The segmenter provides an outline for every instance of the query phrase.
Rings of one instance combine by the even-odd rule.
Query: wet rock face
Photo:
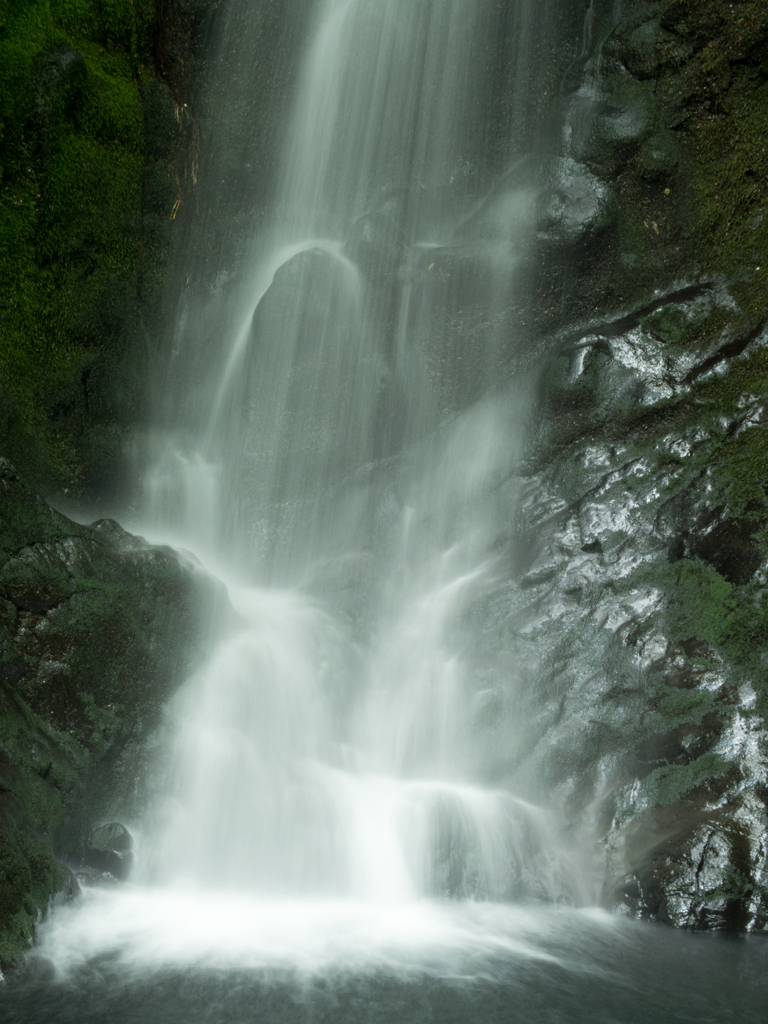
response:
[[[735,578],[744,580],[742,555],[707,540],[725,536],[732,527],[724,508],[711,523],[712,510],[696,464],[685,460],[686,437],[672,432],[655,444],[580,442],[530,481],[522,516],[526,526],[526,560],[519,568],[520,604],[515,625],[531,655],[523,674],[532,680],[526,712],[538,724],[523,757],[531,774],[544,778],[592,835],[606,870],[603,901],[630,913],[688,927],[744,930],[764,927],[766,841],[765,680],[761,665],[765,624],[754,600],[764,581],[765,557],[751,579],[733,584],[701,555],[706,551],[736,567]],[[699,436],[699,454],[705,464],[714,439]],[[739,642],[744,630],[758,642],[743,649]]]
[[[219,589],[203,572],[168,549],[151,546],[108,520],[82,527],[53,510],[26,486],[4,459],[0,463],[0,837],[0,960],[11,963],[27,945],[35,921],[55,895],[72,888],[71,873],[56,862],[91,867],[95,854],[101,854],[100,870],[126,878],[131,853],[117,825],[93,826],[138,813],[148,764],[147,741],[159,722],[163,705],[200,658]]]
[[[755,120],[768,116],[768,16],[764,4],[663,1],[595,5],[591,53],[570,75],[562,106],[563,142],[544,201],[538,248],[541,280],[530,321],[542,332],[538,411],[528,438],[516,586],[511,602],[520,651],[522,713],[535,724],[520,746],[519,771],[560,795],[561,804],[588,833],[604,872],[603,901],[625,913],[690,928],[764,932],[768,926],[768,757],[768,621],[763,603],[768,571],[768,435],[766,431],[768,344],[764,219],[768,194]]]

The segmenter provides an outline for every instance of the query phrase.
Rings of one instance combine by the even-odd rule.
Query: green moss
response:
[[[733,515],[738,517],[750,512],[755,519],[756,526],[765,519],[768,503],[765,490],[768,485],[768,431],[763,427],[747,430],[720,446],[719,457],[713,468],[713,479],[727,495],[729,510]],[[762,505],[762,512],[757,513]]]
[[[669,595],[669,602],[666,609],[664,627],[667,634],[673,640],[684,641],[693,638],[705,641],[716,648],[724,644],[732,627],[737,606],[736,588],[710,565],[699,558],[684,558],[672,564],[646,564],[621,582],[620,589],[653,588]]]
[[[693,637],[710,643],[716,647],[722,645],[732,624],[735,607],[733,586],[712,567],[699,559],[684,559],[667,569],[668,579],[666,589],[671,595],[671,600],[667,613],[667,625],[670,637],[681,640]]]
[[[768,83],[762,84],[745,75],[732,95],[728,117],[706,118],[698,129],[694,150],[696,157],[692,172],[698,200],[700,225],[703,232],[714,244],[711,256],[720,271],[741,269],[743,298],[747,306],[762,315],[768,274],[764,256],[768,239],[768,219],[765,215],[768,198],[768,152],[765,146],[765,126],[768,113]]]
[[[77,791],[80,785],[78,773],[87,763],[83,750],[64,735],[62,745],[52,731],[21,700],[0,688],[0,752],[13,769],[10,785],[6,783],[0,825],[0,965],[15,964],[31,943],[35,924],[46,913],[52,894],[62,889],[63,877],[53,855],[53,845],[63,822],[64,801]]]
[[[634,122],[647,124],[650,135],[615,141],[611,174],[618,206],[610,239],[615,251],[590,263],[585,288],[604,304],[606,296],[615,296],[624,308],[641,305],[664,282],[726,277],[740,308],[730,314],[738,321],[764,317],[768,296],[768,268],[763,255],[768,249],[768,151],[765,146],[765,126],[768,121],[768,82],[764,71],[768,40],[768,9],[762,0],[743,0],[726,5],[716,0],[664,0],[658,5],[662,24],[650,18],[643,23],[641,36],[621,25],[609,43],[602,84],[608,96],[615,95],[632,121],[632,92],[653,94],[654,105]],[[673,344],[713,340],[711,332],[675,339],[676,330],[661,317],[656,320],[662,340],[671,327]]]
[[[660,625],[669,637],[680,642],[693,639],[704,641],[711,645],[740,678],[748,679],[754,687],[758,698],[758,712],[768,714],[768,662],[765,653],[768,648],[768,608],[762,584],[758,578],[740,586],[729,583],[710,565],[698,558],[685,558],[671,565],[644,566],[623,583],[628,588],[639,586],[655,587],[670,597]],[[714,704],[712,696],[707,690],[676,690],[661,686],[655,704],[666,728],[685,722],[698,722]],[[764,551],[768,548],[765,528],[755,539]],[[712,667],[706,659],[693,659],[705,668]]]
[[[758,709],[762,715],[768,714],[768,664],[765,659],[768,649],[768,608],[764,604],[762,588],[759,582],[753,582],[738,590],[735,608],[723,646],[723,650],[733,663],[740,668],[754,686],[758,699]]]
[[[72,35],[88,39],[107,48],[119,50],[134,57],[145,56],[151,40],[151,29],[154,12],[152,0],[132,0],[131,4],[120,0],[52,0],[51,9],[56,20]]]
[[[742,59],[750,54],[751,48],[763,41],[768,24],[768,12],[761,0],[739,0],[725,5],[719,0],[660,0],[661,23],[664,27],[693,40],[699,50],[715,46],[731,59]],[[711,64],[713,58],[704,53],[703,62]]]
[[[148,161],[168,156],[178,139],[165,132],[165,149],[158,152],[154,117],[145,108],[146,82],[154,80],[153,56],[154,0],[7,0],[0,10],[0,269],[4,285],[0,298],[0,446],[39,481],[71,486],[100,473],[115,459],[121,424],[133,414],[135,377],[121,378],[121,363],[157,295],[167,259],[168,234],[154,229],[154,220],[169,221],[174,198],[166,194],[148,218],[144,205],[144,168]],[[146,297],[143,281],[152,282]]]
[[[712,707],[714,700],[713,695],[707,690],[694,689],[690,690],[672,688],[665,686],[660,689],[657,703],[657,707],[664,720],[664,728],[671,728],[681,724],[694,724],[699,722]]]
[[[680,163],[680,145],[673,133],[667,130],[655,131],[643,144],[636,157],[635,164],[638,173],[641,178],[651,182],[661,180],[665,181],[673,176]]]
[[[720,335],[726,323],[726,312],[717,306],[704,308],[700,311],[687,306],[672,304],[660,309],[641,320],[641,326],[647,331],[664,342],[672,348],[690,348],[693,344],[709,343]]]
[[[768,11],[761,0],[722,4],[715,0],[663,0],[661,22],[695,48],[678,79],[671,83],[671,105],[684,101],[683,120],[687,143],[682,175],[692,192],[695,224],[693,256],[700,266],[730,277],[742,307],[764,316],[768,268],[763,257],[768,239],[768,152],[765,146],[765,126],[768,120],[768,85],[761,64],[768,40]]]
[[[51,895],[62,888],[63,876],[47,844],[38,840],[27,830],[10,828],[0,831],[0,919],[3,923],[0,933],[0,964],[15,964],[32,943],[35,925],[47,911]]]
[[[709,902],[714,903],[722,901],[751,901],[757,895],[766,896],[766,887],[756,882],[754,878],[733,866],[729,866],[719,884],[716,888],[707,892],[706,897]]]
[[[14,963],[32,942],[34,919],[27,908],[28,894],[32,884],[31,870],[29,865],[11,835],[0,832],[0,918],[5,925],[0,931],[0,962]]]
[[[648,800],[655,806],[666,806],[682,800],[694,790],[710,779],[724,774],[731,768],[730,764],[718,754],[709,752],[687,765],[664,765],[656,769],[644,780],[643,789]]]
[[[19,785],[11,787],[11,791],[25,818],[40,835],[53,839],[62,822],[62,796],[73,793],[78,787],[79,772],[88,764],[88,753],[73,738],[53,729],[37,716],[18,698],[10,699],[4,693],[0,698],[0,750],[19,772]]]
[[[81,691],[80,696],[84,704],[86,713],[92,725],[92,731],[89,741],[91,746],[97,749],[109,744],[114,737],[119,731],[119,712],[123,710],[118,706],[111,705],[107,708],[99,706],[91,694]]]

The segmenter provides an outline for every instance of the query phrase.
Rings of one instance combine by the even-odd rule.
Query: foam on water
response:
[[[228,969],[288,968],[307,975],[335,969],[366,972],[463,974],[493,969],[494,960],[540,961],[589,971],[558,939],[564,931],[620,936],[621,923],[600,911],[549,911],[488,903],[416,901],[396,904],[349,900],[272,900],[179,887],[160,890],[129,887],[119,892],[89,890],[80,907],[61,910],[44,926],[36,955],[52,962],[60,978],[99,958],[142,972],[170,967]]]

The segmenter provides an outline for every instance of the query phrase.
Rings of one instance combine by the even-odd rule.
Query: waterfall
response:
[[[541,131],[535,47],[546,48],[552,8],[526,0],[506,6],[488,0],[324,0],[300,12],[310,25],[282,140],[267,217],[260,219],[237,266],[236,281],[185,293],[155,432],[139,531],[191,551],[227,584],[235,622],[169,709],[169,769],[144,832],[136,872],[146,924],[161,901],[192,891],[198,908],[234,893],[310,922],[346,920],[342,906],[363,905],[385,930],[384,908],[400,907],[405,932],[422,905],[430,942],[441,929],[427,900],[580,903],[589,898],[575,840],[531,780],[516,777],[515,741],[529,726],[516,715],[517,672],[511,610],[518,482],[515,474],[531,400],[524,374],[515,373],[516,324],[511,314],[535,223],[537,188],[528,157]],[[501,927],[466,925],[469,944]],[[238,60],[250,59],[241,38],[224,37]],[[165,919],[187,920],[178,903],[165,903]]]
[[[729,621],[740,587],[754,610],[764,582],[730,583],[703,543],[741,563],[749,515],[721,519],[698,483],[724,502],[725,478],[700,475],[704,453],[727,449],[727,420],[689,380],[696,359],[707,389],[736,385],[709,356],[733,350],[746,305],[719,298],[703,323],[701,286],[643,297],[653,269],[678,274],[702,233],[685,240],[682,148],[664,138],[699,115],[701,98],[680,103],[678,85],[700,65],[706,20],[664,5],[603,0],[229,0],[218,7],[198,125],[202,142],[194,216],[177,218],[176,315],[154,374],[151,422],[141,440],[131,532],[174,547],[220,581],[204,661],[176,692],[142,757],[141,819],[123,822],[133,838],[131,877],[84,875],[80,897],[50,909],[19,975],[0,982],[0,1018],[32,1024],[224,1024],[489,1024],[494,1021],[554,1024],[763,1023],[768,992],[759,936],[724,943],[715,928],[765,927],[762,716],[756,690],[703,635],[682,639],[712,593]],[[72,738],[38,729],[33,760],[46,786],[30,790],[38,817],[51,813],[49,786],[73,786],[86,753]],[[724,49],[732,111],[755,83]],[[641,243],[618,246],[646,204],[664,212]],[[65,690],[67,665],[43,662],[37,686]],[[669,558],[694,575],[672,594]],[[732,438],[764,422],[743,406]],[[45,630],[45,617],[19,612],[19,631]],[[87,716],[97,730],[113,729],[112,706]],[[3,855],[0,866],[14,885],[25,862]],[[29,865],[52,874],[30,831]],[[732,362],[742,383],[754,350],[745,348]],[[682,163],[670,178],[655,175],[678,153]],[[720,40],[752,45],[739,26]],[[122,743],[115,778],[136,749]],[[42,754],[61,742],[53,772]],[[704,137],[690,128],[690,155]]]
[[[516,447],[526,416],[524,394],[504,377],[505,322],[457,329],[443,318],[454,286],[473,287],[489,321],[508,301],[531,222],[532,188],[520,180],[481,201],[459,177],[472,152],[487,91],[483,63],[494,4],[461,0],[326,0],[318,9],[286,136],[269,236],[254,248],[254,284],[244,323],[225,342],[204,428],[190,457],[166,452],[149,477],[156,519],[168,518],[168,501],[181,511],[185,543],[205,542],[229,571],[231,596],[242,622],[179,696],[169,816],[153,852],[154,876],[286,894],[328,894],[401,901],[436,895],[493,899],[573,897],[575,873],[546,814],[509,791],[499,750],[489,756],[488,740],[513,698],[514,678],[476,665],[483,605],[498,588],[506,556],[493,552],[500,533],[514,520]],[[463,281],[453,265],[473,251],[485,282]],[[468,345],[465,352],[445,351],[445,342]]]

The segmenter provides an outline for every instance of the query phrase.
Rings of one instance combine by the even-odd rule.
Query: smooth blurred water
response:
[[[184,884],[289,898],[345,897],[399,905],[429,897],[587,902],[591,895],[573,831],[515,787],[506,765],[515,729],[501,739],[498,719],[514,698],[515,676],[479,664],[483,604],[509,572],[509,531],[518,497],[514,471],[528,408],[524,385],[503,377],[505,333],[493,318],[515,288],[515,269],[528,244],[532,205],[530,185],[456,182],[488,124],[495,79],[484,58],[499,22],[493,0],[325,0],[300,16],[309,23],[292,112],[287,121],[270,221],[253,237],[247,288],[239,295],[241,324],[214,339],[187,328],[178,343],[188,366],[206,352],[210,374],[205,390],[177,389],[170,434],[159,431],[146,480],[146,509],[139,530],[191,549],[226,582],[239,621],[172,707],[170,780],[155,805],[135,878],[151,885]],[[458,355],[446,346],[440,257],[469,266],[463,288],[472,296],[482,330]],[[533,31],[547,27],[528,0],[518,0],[511,30],[520,104]]]
[[[567,847],[558,819],[508,788],[504,763],[513,736],[500,734],[499,715],[512,698],[516,679],[479,676],[473,658],[479,608],[497,586],[504,559],[491,553],[498,504],[514,504],[515,490],[505,478],[512,447],[500,440],[511,427],[505,404],[489,401],[471,409],[397,466],[400,505],[394,501],[392,474],[383,470],[335,490],[333,509],[342,522],[372,513],[371,504],[390,501],[389,522],[379,522],[377,545],[361,551],[344,547],[346,533],[324,532],[340,553],[313,550],[305,537],[299,566],[303,587],[252,586],[228,579],[229,593],[240,623],[214,651],[208,664],[180,691],[172,709],[172,768],[166,795],[158,801],[138,870],[145,882],[168,884],[178,881],[286,896],[327,894],[400,902],[429,896],[586,901],[591,894],[570,835]],[[290,547],[292,561],[302,540],[296,537]],[[292,511],[300,528],[304,507]]]

